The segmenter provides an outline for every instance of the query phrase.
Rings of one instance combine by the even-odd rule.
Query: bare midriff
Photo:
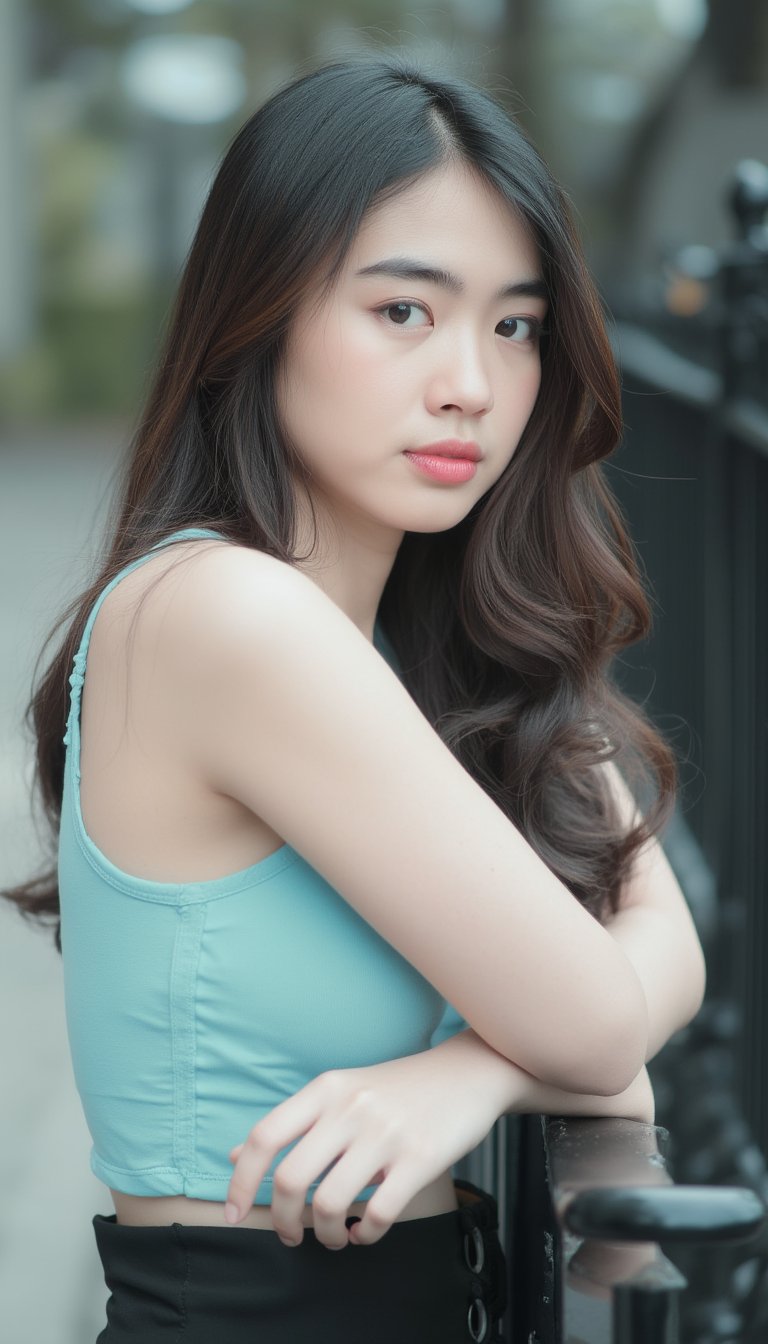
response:
[[[224,1202],[189,1198],[183,1195],[161,1196],[136,1196],[110,1189],[118,1224],[141,1226],[168,1226],[173,1223],[208,1226],[229,1226],[224,1217]],[[418,1192],[395,1221],[402,1221],[434,1216],[452,1211],[458,1207],[456,1193],[450,1172],[445,1172]],[[253,1205],[250,1211],[235,1227],[247,1227],[274,1231],[271,1205]],[[358,1201],[350,1204],[347,1216],[364,1216],[366,1201]],[[314,1222],[311,1203],[306,1203],[301,1221],[305,1227],[312,1227]]]

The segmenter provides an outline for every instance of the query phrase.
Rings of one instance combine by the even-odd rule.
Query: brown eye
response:
[[[426,315],[426,311],[423,306],[412,301],[397,301],[397,302],[385,305],[376,311],[379,315],[383,316],[388,323],[402,327],[408,325],[412,327],[424,325],[417,323],[409,323],[408,319],[413,312],[420,312]]]
[[[525,343],[536,339],[541,335],[542,325],[537,319],[529,318],[514,318],[510,317],[502,320],[499,324],[500,333],[510,340],[510,343]]]

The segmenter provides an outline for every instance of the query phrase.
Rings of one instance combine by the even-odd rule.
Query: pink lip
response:
[[[427,454],[431,456],[440,456],[465,459],[474,462],[481,460],[483,455],[479,446],[472,441],[464,442],[457,439],[447,439],[442,441],[422,446],[408,451],[415,454]]]
[[[417,452],[405,451],[404,455],[413,465],[417,471],[436,480],[455,485],[469,481],[477,472],[477,463],[466,457],[452,457],[445,454],[429,453],[422,450]]]

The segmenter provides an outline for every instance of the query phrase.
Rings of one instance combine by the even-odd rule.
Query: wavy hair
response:
[[[566,199],[534,147],[494,96],[460,79],[428,73],[400,57],[326,63],[286,85],[250,117],[234,137],[215,177],[192,242],[147,399],[127,456],[94,580],[61,616],[42,648],[67,621],[67,633],[26,709],[37,743],[35,776],[55,848],[60,820],[70,668],[92,604],[116,572],[177,528],[214,526],[233,543],[266,551],[291,565],[297,563],[295,484],[308,476],[280,425],[275,383],[297,305],[319,278],[334,284],[366,212],[448,161],[462,161],[484,177],[526,225],[538,247],[550,306],[538,400],[507,469],[457,526],[438,534],[405,533],[383,593],[378,614],[401,662],[405,686],[442,740],[579,901],[599,920],[616,911],[634,854],[664,824],[674,803],[676,770],[673,753],[646,718],[611,682],[611,659],[649,630],[650,616],[630,538],[598,464],[616,447],[621,430],[619,385],[597,294],[585,264]],[[27,914],[55,921],[59,910],[56,858],[51,869],[3,894]],[[612,759],[652,800],[630,831],[622,820],[603,765]]]

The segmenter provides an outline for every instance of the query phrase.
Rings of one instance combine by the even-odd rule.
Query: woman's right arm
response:
[[[615,1095],[629,1087],[643,1068],[647,1043],[647,1008],[641,983],[626,954],[545,865],[522,835],[448,750],[382,657],[341,609],[305,574],[265,554],[236,546],[207,547],[176,584],[159,627],[156,669],[168,682],[166,691],[180,745],[210,786],[249,807],[305,858],[355,910],[424,975],[492,1048],[544,1083],[580,1094]]]
[[[502,1099],[497,1114],[534,1114],[630,1119],[649,1124],[655,1123],[655,1100],[649,1075],[645,1065],[629,1086],[617,1094],[603,1095],[586,1094],[564,1089],[543,1082],[496,1052],[471,1029],[460,1033],[434,1048],[441,1049],[454,1042],[457,1051],[462,1050],[471,1055],[475,1068],[481,1064],[487,1075],[483,1080],[483,1087],[490,1087],[494,1078],[501,1091]],[[457,1054],[457,1062],[463,1065],[462,1057]]]

